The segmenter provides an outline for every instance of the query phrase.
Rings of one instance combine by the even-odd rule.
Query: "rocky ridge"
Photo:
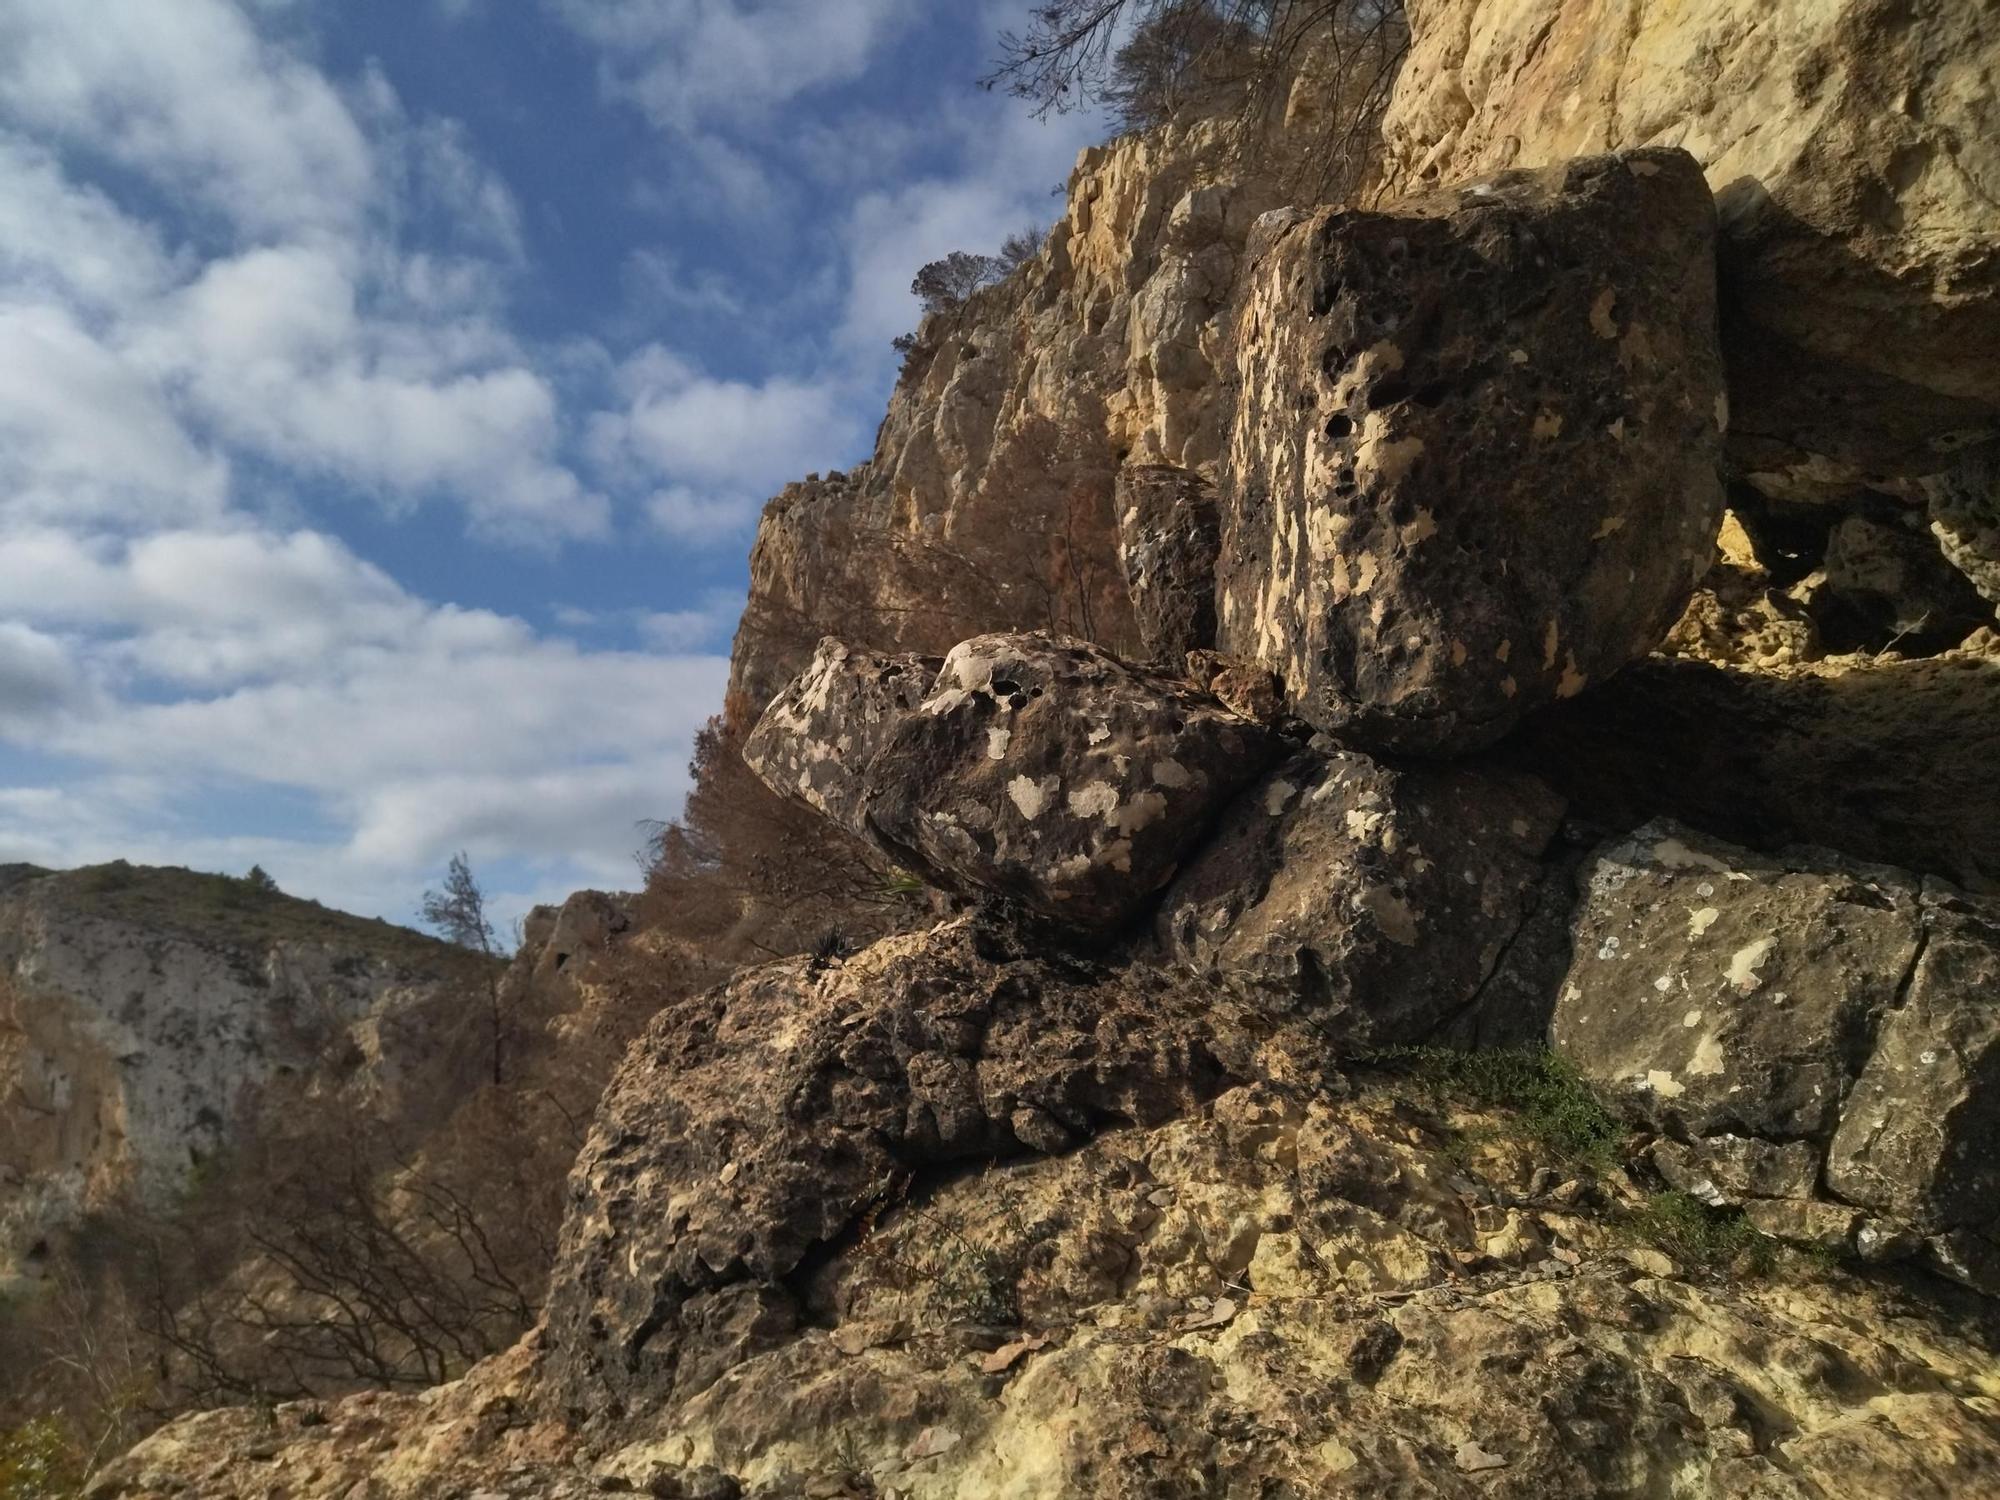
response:
[[[1993,37],[1966,6],[1622,7],[1439,0],[1413,8],[1413,50],[1391,113],[1389,195],[1368,211],[1279,209],[1262,183],[1220,181],[1206,125],[1088,152],[1041,262],[924,330],[869,466],[781,494],[760,531],[731,704],[757,774],[959,904],[933,929],[755,968],[658,1016],[614,1078],[577,1166],[546,1320],[518,1349],[427,1395],[184,1419],[105,1471],[97,1495],[337,1496],[1551,1495],[1960,1496],[2000,1487],[2000,1183],[1989,1145],[2000,1102],[1994,886],[1996,656],[1984,588],[1988,220],[1977,211]],[[1901,102],[1884,146],[1861,125],[1887,89]]]
[[[61,874],[17,865],[0,872],[0,1085],[8,1131],[0,1140],[0,1280],[35,1275],[49,1254],[49,1241],[85,1213],[127,1197],[156,1208],[172,1200],[209,1159],[227,1150],[253,1122],[261,1087],[306,1074],[384,1122],[420,1121],[465,1081],[450,1074],[471,1053],[438,1042],[460,1023],[471,956],[407,930],[354,918],[222,877],[110,864]]]

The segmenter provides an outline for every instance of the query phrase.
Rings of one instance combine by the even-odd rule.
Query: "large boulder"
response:
[[[633,1049],[608,1090],[572,1178],[548,1321],[550,1388],[561,1406],[603,1417],[702,1389],[736,1361],[789,1335],[797,1321],[790,1276],[815,1249],[835,1243],[929,1163],[1075,1146],[1107,1122],[1157,1123],[1186,1111],[1221,1086],[1228,1041],[1213,999],[1154,971],[1031,956],[1012,932],[963,917],[926,934],[885,940],[841,964],[798,958],[747,971],[703,998],[668,1008]]]
[[[1965,901],[1933,881],[1926,890],[1924,943],[1898,1006],[1884,1021],[1874,1052],[1845,1102],[1827,1166],[1828,1186],[1846,1200],[1899,1217],[1926,1234],[1966,1230],[1993,1239],[2000,1228],[2000,1100],[2000,912]],[[2000,1263],[2000,1245],[1989,1253]]]
[[[1189,652],[1213,648],[1215,641],[1215,571],[1219,547],[1219,515],[1211,486],[1197,474],[1169,466],[1147,465],[1121,468],[1117,482],[1119,552],[1147,661],[1178,666]]]
[[[1984,0],[1693,0],[1666,6],[1607,0],[1412,0],[1412,44],[1386,120],[1389,183],[1402,189],[1632,145],[1681,145],[1701,160],[1722,212],[1721,264],[1733,412],[1731,447],[1737,463],[1768,491],[1802,496],[1866,479],[1935,471],[1965,442],[2000,429],[2000,227],[1991,184],[2000,173],[2000,97],[1991,76],[2000,47],[2000,12]]]
[[[1834,1129],[1847,1084],[1861,1070],[1881,1018],[1894,1006],[1920,946],[1919,880],[1905,872],[1811,852],[1769,858],[1660,820],[1600,849],[1588,866],[1574,931],[1573,964],[1555,1010],[1553,1042],[1591,1078],[1647,1122],[1685,1136],[1741,1134],[1773,1139],[1826,1141]]]
[[[1091,932],[1116,928],[1148,905],[1232,794],[1263,771],[1271,752],[1271,731],[1181,680],[1129,667],[1092,645],[1029,634],[975,637],[949,653],[928,696],[911,705],[893,660],[822,647],[820,669],[779,695],[751,738],[753,767],[779,792],[806,797],[934,884],[970,897],[1000,895],[1063,925]]]
[[[744,744],[743,759],[773,791],[805,804],[853,832],[862,833],[867,767],[901,722],[930,692],[941,658],[869,652],[829,637],[822,639],[805,671],[772,700]]]
[[[1300,716],[1363,747],[1451,754],[1500,738],[1532,707],[1579,692],[1659,644],[1709,565],[1723,500],[1718,468],[1726,413],[1713,293],[1714,210],[1697,165],[1680,151],[1640,151],[1485,179],[1378,213],[1327,210],[1273,232],[1245,290],[1235,329],[1240,396],[1228,450],[1218,591],[1220,647],[1278,671]]]
[[[1588,866],[1570,973],[1560,992],[1552,1033],[1557,1047],[1629,1114],[1665,1132],[1653,1159],[1669,1182],[1713,1204],[1741,1204],[1766,1232],[1843,1244],[1874,1260],[1921,1250],[1938,1270],[2000,1296],[2000,1169],[1991,1150],[2000,1117],[2000,911],[1940,881],[1807,849],[1762,857],[1662,820],[1601,848]]]
[[[1156,923],[1156,947],[1169,959],[1215,979],[1255,988],[1287,1009],[1304,1009],[1329,1042],[1361,1047],[1420,1042],[1473,1003],[1537,900],[1544,851],[1561,816],[1562,802],[1530,776],[1453,767],[1395,770],[1353,753],[1296,756],[1238,799],[1213,837],[1168,890]]]

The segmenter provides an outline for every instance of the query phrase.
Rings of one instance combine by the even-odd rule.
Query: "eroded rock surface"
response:
[[[789,1278],[809,1255],[837,1241],[920,1167],[973,1156],[1068,1149],[1109,1121],[1157,1122],[1192,1108],[1220,1085],[1229,1034],[1213,1014],[1213,1000],[1154,972],[1029,957],[1014,937],[966,917],[921,936],[890,939],[830,968],[804,958],[753,969],[702,999],[668,1010],[634,1049],[608,1091],[575,1173],[549,1313],[554,1398],[581,1415],[605,1416],[699,1390],[743,1358],[792,1336],[799,1316]]]
[[[1613,0],[1432,0],[1411,7],[1413,41],[1387,121],[1391,181],[1404,188],[1635,145],[1680,145],[1700,159],[1720,207],[1732,403],[1731,447],[1737,463],[1773,494],[1834,493],[1861,480],[1939,471],[1959,448],[2000,426],[2000,248],[1991,184],[2000,172],[2000,107],[1990,72],[2000,41],[2000,15],[1980,0],[1907,6],[1872,0],[1694,0],[1666,7]]]
[[[98,1494],[153,1500],[192,1482],[205,1500],[296,1499],[402,1500],[452,1493],[563,1497],[619,1488],[669,1495],[1125,1498],[1270,1493],[1542,1500],[1557,1494],[1760,1495],[1794,1500],[1980,1493],[2000,1479],[2000,1398],[1977,1309],[1927,1304],[1880,1283],[1824,1271],[1771,1281],[1711,1277],[1630,1243],[1618,1226],[1623,1187],[1553,1171],[1498,1115],[1420,1110],[1373,1092],[1312,1099],[1253,1085],[1224,1092],[1200,1115],[1108,1133],[1081,1151],[974,1171],[883,1212],[867,1240],[843,1247],[799,1282],[811,1324],[626,1439],[564,1445],[534,1414],[524,1380],[492,1366],[432,1397],[364,1397],[326,1409],[204,1414],[178,1422],[113,1467]]]
[[[748,759],[775,790],[804,798],[882,847],[897,863],[963,895],[1012,897],[1042,916],[1084,931],[1115,928],[1147,905],[1232,794],[1260,771],[1270,755],[1270,731],[1181,679],[1130,668],[1094,646],[1032,634],[977,637],[954,647],[920,702],[911,659],[880,658],[827,642],[813,668],[775,701],[749,742]]]
[[[1250,278],[1235,329],[1239,394],[1224,480],[1219,644],[1280,673],[1301,716],[1360,745],[1444,754],[1497,740],[1533,707],[1580,691],[1658,645],[1708,566],[1722,503],[1719,468],[1726,414],[1713,294],[1714,209],[1696,163],[1679,151],[1642,151],[1484,179],[1376,214],[1325,210],[1276,233]]]
[[[1990,1148],[2000,1116],[2000,912],[1938,881],[1809,849],[1762,857],[1661,821],[1601,849],[1587,866],[1571,969],[1555,1010],[1553,1042],[1628,1111],[1669,1134],[1654,1156],[1668,1180],[1710,1203],[1749,1203],[1753,1222],[1772,1233],[1825,1240],[1875,1256],[1922,1246],[1943,1271],[2000,1291],[2000,1174]],[[1754,1199],[1824,1199],[1782,1210]]]
[[[1248,790],[1163,898],[1156,925],[1159,951],[1217,982],[1248,986],[1311,1015],[1329,1047],[1384,1046],[1422,1041],[1475,1001],[1535,903],[1546,850],[1561,813],[1561,801],[1530,777],[1454,767],[1392,769],[1355,753],[1298,755]]]
[[[771,702],[744,744],[744,760],[772,790],[806,804],[852,832],[863,835],[868,765],[898,729],[902,718],[922,703],[934,684],[941,658],[873,653],[829,637],[821,641],[808,668]]]

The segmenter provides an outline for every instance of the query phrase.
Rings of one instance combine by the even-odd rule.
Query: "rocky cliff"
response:
[[[1994,29],[1976,4],[1428,0],[1390,113],[1383,190],[1366,204],[1286,204],[1205,124],[1087,152],[1041,260],[923,327],[869,464],[787,489],[760,528],[730,707],[747,762],[770,788],[936,890],[949,915],[851,954],[832,943],[663,1007],[613,1077],[573,1173],[546,1317],[516,1350],[429,1394],[184,1419],[105,1471],[99,1495],[1216,1496],[1956,1496],[2000,1491],[1999,973],[2000,669],[1992,618]]]
[[[35,1274],[54,1237],[86,1213],[129,1198],[163,1208],[256,1125],[261,1091],[281,1079],[341,1091],[384,1130],[436,1118],[480,1050],[447,1043],[466,1024],[473,957],[404,929],[350,917],[237,880],[182,871],[109,864],[60,874],[17,865],[0,872],[0,1200],[0,1280]]]

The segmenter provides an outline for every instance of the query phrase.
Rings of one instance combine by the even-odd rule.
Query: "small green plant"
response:
[[[1635,1237],[1660,1249],[1687,1267],[1713,1271],[1734,1269],[1760,1275],[1769,1273],[1775,1262],[1774,1244],[1754,1229],[1739,1211],[1712,1208],[1682,1191],[1667,1191],[1655,1195],[1628,1220],[1628,1227]]]
[[[930,1312],[941,1324],[966,1323],[1010,1325],[1018,1321],[1014,1284],[1002,1256],[968,1238],[958,1217],[908,1204],[909,1225],[899,1233],[875,1241],[873,1253],[892,1284],[906,1292],[920,1293]]]
[[[84,1476],[81,1455],[66,1428],[54,1418],[43,1416],[0,1431],[0,1500],[70,1500],[80,1494]]]
[[[1458,1050],[1438,1047],[1410,1047],[1385,1050],[1362,1059],[1362,1065],[1413,1078],[1440,1101],[1453,1100],[1479,1107],[1503,1109],[1515,1114],[1534,1141],[1561,1159],[1604,1170],[1617,1165],[1628,1131],[1570,1061],[1551,1051],[1535,1049]]]

